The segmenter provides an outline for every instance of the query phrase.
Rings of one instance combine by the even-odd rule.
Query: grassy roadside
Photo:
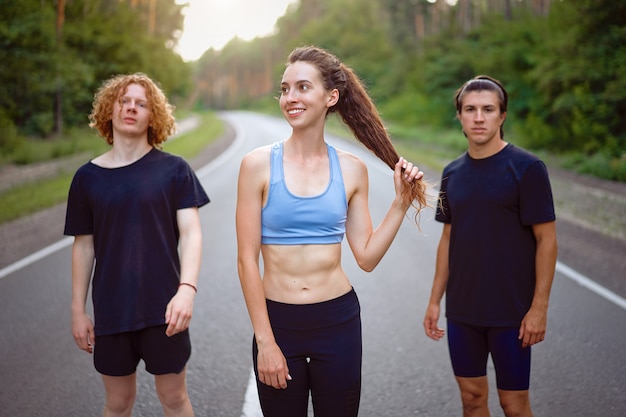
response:
[[[216,141],[224,132],[224,126],[222,121],[218,119],[214,113],[197,114],[200,118],[200,123],[198,127],[177,137],[173,140],[170,139],[163,144],[163,150],[170,153],[180,156],[188,160],[196,156],[208,145]]]
[[[76,166],[62,166],[54,176],[48,178],[25,183],[8,189],[0,194],[0,224],[4,223],[35,212],[58,204],[66,200],[68,191]],[[223,132],[223,125],[212,112],[199,114],[200,122],[197,128],[167,141],[163,146],[163,150],[190,159],[201,152],[208,145],[218,139]],[[84,153],[86,161],[106,151],[108,147],[104,140],[97,137],[90,131],[85,130],[81,134],[75,131],[65,139],[59,139],[55,145],[58,147],[73,146],[77,152]]]

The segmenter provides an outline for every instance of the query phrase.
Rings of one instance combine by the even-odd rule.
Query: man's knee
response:
[[[180,392],[169,392],[163,395],[159,395],[163,408],[169,410],[180,410],[186,408],[189,401],[188,394],[184,391]]]
[[[456,377],[459,385],[464,413],[465,416],[481,415],[479,410],[483,410],[488,414],[488,386],[487,377],[467,378]]]
[[[528,391],[515,391],[499,390],[500,405],[506,417],[531,417],[533,416],[531,411]]]
[[[107,395],[105,407],[105,411],[104,416],[130,416],[133,408],[135,397],[133,393],[117,393],[114,395]]]
[[[486,393],[475,391],[463,391],[462,389],[461,394],[462,403],[465,415],[474,415],[476,411],[488,408],[488,396]]]
[[[105,387],[106,395],[106,399],[104,416],[130,416],[132,411],[136,395],[136,383],[135,374],[121,377],[114,377],[102,375],[103,382]]]
[[[170,374],[158,376],[155,378],[157,394],[162,405],[165,410],[175,411],[186,410],[190,408],[190,402],[186,387],[185,378],[185,374],[184,372],[180,374]]]

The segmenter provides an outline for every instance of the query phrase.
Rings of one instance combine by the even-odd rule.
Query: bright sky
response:
[[[184,30],[177,49],[185,61],[197,60],[208,48],[220,49],[229,41],[236,36],[245,40],[250,40],[258,36],[264,36],[272,33],[277,19],[285,14],[288,5],[298,0],[176,0],[179,4],[190,3],[184,10],[185,16]]]

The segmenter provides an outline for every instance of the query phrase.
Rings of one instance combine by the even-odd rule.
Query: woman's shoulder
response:
[[[354,154],[347,151],[335,148],[336,150],[339,161],[344,179],[351,177],[354,178],[359,178],[367,174],[367,167],[363,160]]]
[[[252,150],[245,154],[241,161],[241,166],[242,170],[247,169],[257,170],[262,169],[268,168],[270,165],[270,154],[275,144],[258,147]]]
[[[267,145],[255,148],[244,155],[244,160],[250,160],[254,161],[262,159],[268,159],[271,151],[275,144],[270,144],[272,145]]]
[[[343,165],[344,163],[357,166],[367,167],[363,161],[363,160],[356,155],[352,153],[338,148],[334,148],[341,163]]]

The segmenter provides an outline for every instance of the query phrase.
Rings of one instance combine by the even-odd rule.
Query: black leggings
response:
[[[347,294],[332,300],[313,304],[299,305],[281,303],[267,300],[268,311],[275,338],[286,359],[292,379],[286,389],[276,389],[262,383],[258,380],[256,340],[253,340],[253,359],[261,408],[265,417],[307,417],[309,391],[311,395],[315,417],[350,417],[357,416],[359,407],[361,384],[362,339],[359,301],[353,289]]]

